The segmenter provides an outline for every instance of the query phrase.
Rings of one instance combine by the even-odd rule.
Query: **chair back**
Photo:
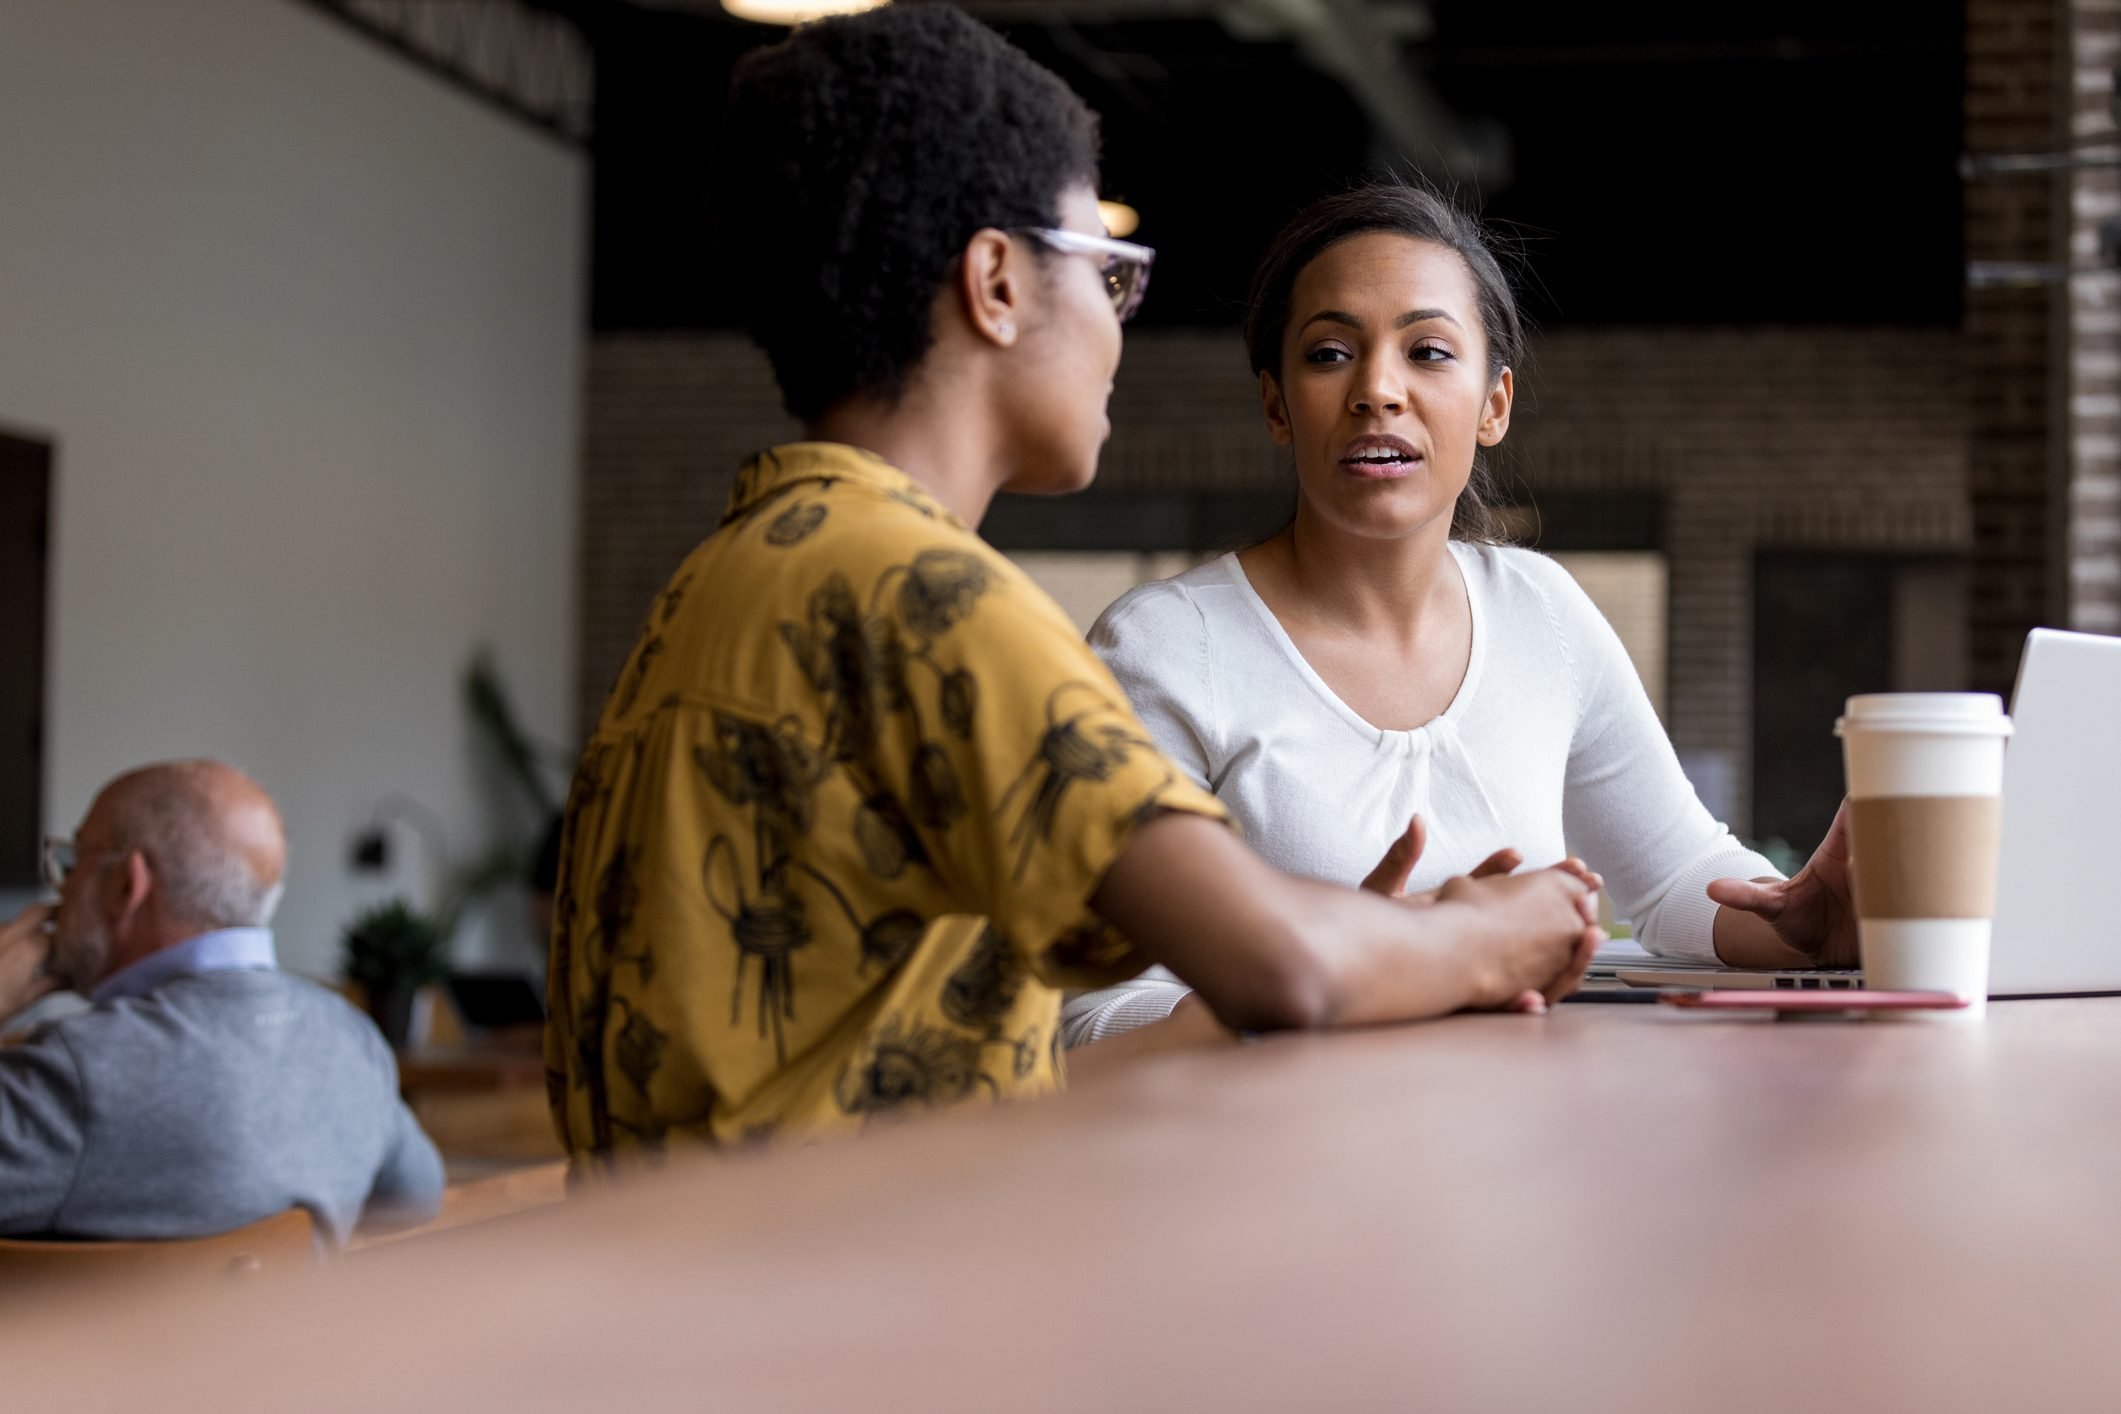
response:
[[[315,1223],[306,1209],[294,1208],[232,1231],[194,1239],[143,1241],[110,1241],[55,1239],[0,1239],[0,1293],[47,1287],[56,1282],[101,1279],[167,1278],[194,1281],[250,1281],[293,1273],[309,1266],[313,1253]]]

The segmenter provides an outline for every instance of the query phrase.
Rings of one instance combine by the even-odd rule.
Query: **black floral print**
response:
[[[622,717],[630,714],[639,699],[649,674],[664,648],[664,641],[660,635],[651,635],[638,646],[622,675],[620,687],[614,697],[611,709],[614,715]]]
[[[899,617],[909,631],[928,641],[938,638],[967,616],[990,584],[987,569],[980,560],[961,550],[934,549],[922,551],[907,569],[898,594]]]
[[[821,504],[807,503],[793,506],[784,511],[771,522],[765,536],[767,543],[776,547],[785,548],[797,545],[820,527],[828,516],[827,508]]]
[[[928,520],[939,520],[942,516],[934,503],[924,496],[905,490],[894,490],[887,493],[889,499],[914,511]]]
[[[1027,970],[1009,941],[991,926],[985,927],[969,959],[951,974],[944,987],[941,1003],[945,1015],[954,1022],[989,1037],[998,1035],[1002,1023],[1011,1010],[1027,976]]]
[[[939,708],[946,728],[962,741],[972,737],[978,700],[977,683],[969,671],[957,668],[944,676],[939,692]]]
[[[628,1014],[615,1042],[615,1058],[618,1069],[643,1096],[647,1096],[654,1075],[660,1066],[671,1037],[623,997],[615,998],[615,1004]]]
[[[620,949],[640,900],[640,891],[633,873],[633,852],[623,844],[611,854],[600,876],[595,902],[599,945],[608,952]]]
[[[841,1109],[852,1115],[874,1116],[912,1105],[933,1107],[965,1100],[979,1084],[994,1084],[980,1072],[980,1041],[942,1028],[903,1024],[896,1016],[881,1026],[866,1054],[842,1069],[835,1085],[835,1097]]]
[[[738,953],[731,999],[731,1023],[736,1023],[742,1012],[747,972],[752,962],[758,962],[757,1032],[762,1040],[770,1036],[779,1061],[786,1063],[785,1022],[796,1017],[792,954],[812,942],[812,934],[801,899],[786,890],[777,877],[764,885],[756,896],[746,897],[739,873],[735,847],[725,835],[714,838],[702,867],[708,899],[728,924]],[[717,865],[725,863],[730,876],[731,894],[725,897],[719,886]]]
[[[863,971],[873,968],[885,973],[893,972],[911,955],[927,928],[927,922],[911,910],[894,909],[883,914],[862,928],[859,942]]]
[[[1107,972],[1127,962],[1132,955],[1132,946],[1124,936],[1100,921],[1090,920],[1062,934],[1047,947],[1045,955],[1049,966],[1064,972],[1091,974]]]
[[[766,493],[762,488],[784,474],[784,464],[778,451],[769,449],[753,455],[740,464],[734,478],[730,508],[721,521],[724,525],[755,513]],[[781,489],[784,494],[796,491],[799,487],[789,486]]]
[[[604,1062],[605,1028],[612,1008],[611,973],[607,970],[599,974],[581,1002],[574,1018],[573,1055],[576,1085],[586,1093],[593,1144],[598,1149],[609,1149],[612,1133],[609,1094]]]
[[[1115,807],[1215,809],[1156,758],[1078,640],[1059,637],[1028,583],[915,484],[870,455],[822,444],[796,444],[747,463],[724,525],[655,600],[575,777],[564,820],[547,1056],[551,1100],[568,1145],[578,1156],[657,1151],[681,1133],[731,1147],[773,1135],[791,1141],[978,1096],[1036,1093],[1057,1083],[1057,981],[1108,976],[1132,961],[1126,942],[1082,912],[1081,899],[1129,818]],[[1044,718],[997,710],[1030,685]],[[1043,956],[1017,944],[1060,934]]]
[[[1102,783],[1139,752],[1156,757],[1154,745],[1118,721],[1086,731],[1084,722],[1104,714],[1129,720],[1090,682],[1073,681],[1056,688],[1047,701],[1047,724],[1034,757],[1004,795],[1001,808],[1005,811],[1021,789],[1031,787],[1009,841],[1019,850],[1014,876],[1022,880],[1036,846],[1050,841],[1063,801],[1071,788],[1083,782]],[[1091,694],[1095,702],[1070,716],[1057,717],[1058,706],[1069,695]]]
[[[915,754],[910,777],[909,804],[912,816],[920,825],[935,831],[946,830],[966,812],[965,799],[949,756],[940,747],[924,742]]]
[[[870,872],[883,879],[898,879],[910,865],[927,864],[927,853],[899,801],[889,793],[879,793],[865,800],[854,815],[853,832],[864,861]]]
[[[667,627],[677,615],[686,594],[695,576],[690,570],[681,573],[673,580],[660,597],[657,607],[652,616],[659,625]]]
[[[816,819],[815,792],[831,772],[831,763],[787,722],[770,729],[723,712],[713,713],[714,749],[694,748],[694,761],[718,793],[732,804],[755,810],[756,855],[760,861],[762,884],[772,881],[795,841],[811,832]]]
[[[885,619],[864,613],[846,577],[834,573],[810,598],[806,623],[781,622],[778,631],[804,674],[828,702],[827,753],[836,761],[864,759],[876,749],[885,717],[908,706],[907,654],[894,625]]]

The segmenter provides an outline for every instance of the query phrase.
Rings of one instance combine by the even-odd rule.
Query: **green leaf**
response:
[[[447,970],[445,937],[437,924],[399,898],[362,912],[348,924],[343,935],[342,966],[346,977],[362,985],[372,996],[401,988],[415,988],[440,979]]]
[[[557,811],[558,803],[542,772],[538,748],[522,728],[488,651],[481,649],[475,653],[467,669],[463,685],[466,705],[473,723],[513,780],[520,786],[539,815],[548,817]]]

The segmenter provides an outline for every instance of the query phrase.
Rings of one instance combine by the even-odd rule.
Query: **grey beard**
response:
[[[67,988],[86,997],[101,976],[109,954],[109,939],[99,926],[91,924],[78,929],[70,936],[58,935],[54,937],[51,957],[46,969]]]

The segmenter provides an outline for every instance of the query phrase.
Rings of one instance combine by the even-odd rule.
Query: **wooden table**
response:
[[[420,1401],[459,1409],[991,1410],[1896,1410],[2111,1409],[2121,1392],[2121,1001],[1999,1003],[1985,1024],[1822,1024],[1684,1017],[1649,1007],[1565,1007],[1549,1018],[1485,1017],[1351,1035],[1290,1038],[1153,1062],[1056,1101],[948,1116],[846,1145],[688,1166],[542,1212],[378,1251],[262,1300],[240,1294],[148,1312],[59,1308],[0,1332],[10,1399],[23,1409],[377,1410]]]

